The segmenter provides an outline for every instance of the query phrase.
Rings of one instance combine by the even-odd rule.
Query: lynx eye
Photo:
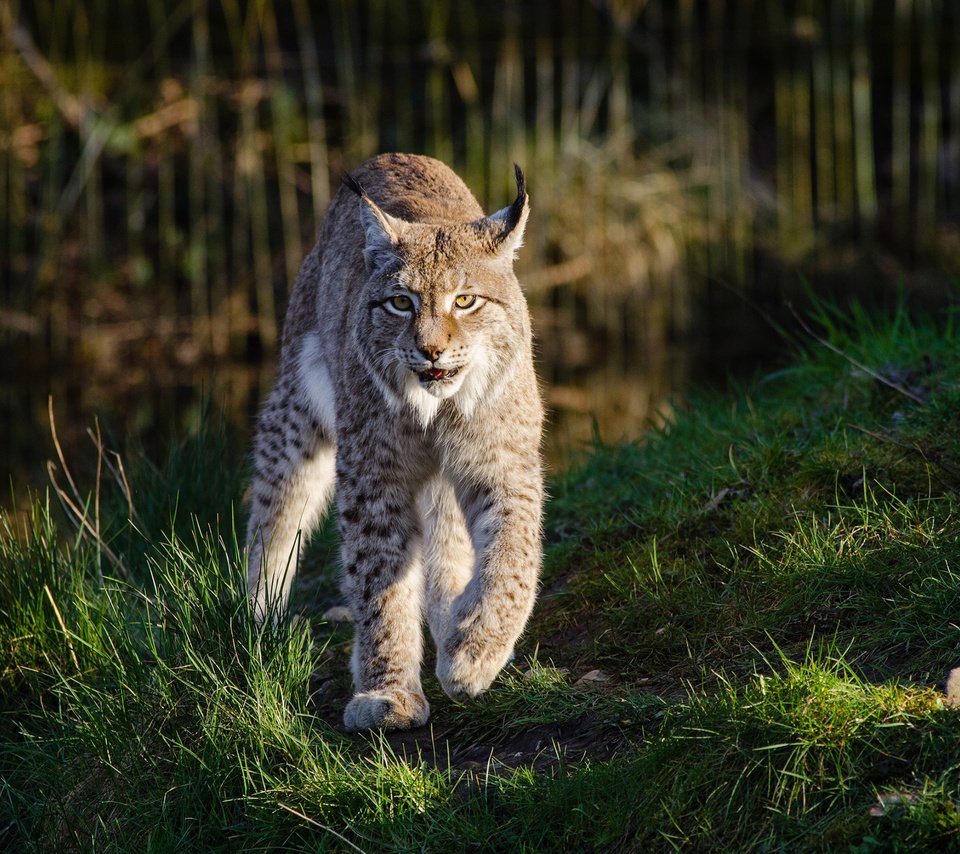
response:
[[[387,300],[389,306],[398,311],[403,312],[409,312],[413,307],[413,300],[408,295],[399,294],[392,297]]]
[[[474,306],[477,300],[476,295],[470,294],[461,294],[456,297],[454,302],[456,307],[460,309],[466,309]]]

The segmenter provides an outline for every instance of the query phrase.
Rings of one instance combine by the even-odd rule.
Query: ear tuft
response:
[[[511,208],[518,208],[518,217],[527,203],[527,195],[525,185],[525,178],[521,168],[517,163],[514,163],[515,177],[517,188],[517,197]]]
[[[359,197],[362,198],[367,198],[366,192],[360,183],[349,173],[345,173],[342,179],[342,183]]]
[[[512,260],[522,244],[525,226],[529,211],[529,199],[525,186],[525,178],[519,165],[514,164],[517,193],[516,199],[511,205],[475,223],[475,227],[482,233],[486,234],[494,253],[505,256]]]
[[[359,182],[348,172],[343,178],[343,184],[360,198],[360,217],[365,236],[364,258],[368,268],[372,269],[377,264],[377,256],[383,253],[393,254],[405,225],[403,221],[386,213],[370,197]]]
[[[519,165],[514,163],[517,196],[514,202],[506,209],[495,215],[499,217],[503,213],[504,227],[502,232],[496,239],[497,245],[510,238],[523,219],[525,224],[525,215],[528,211],[528,196],[526,192],[524,175]],[[518,249],[522,238],[523,226],[521,226],[517,245]]]

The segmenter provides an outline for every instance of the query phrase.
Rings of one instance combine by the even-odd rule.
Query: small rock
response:
[[[710,498],[701,508],[700,513],[707,514],[716,510],[722,502],[731,491],[730,487],[722,487],[719,491]]]
[[[913,803],[917,800],[917,796],[909,792],[889,791],[878,794],[878,803],[871,806],[869,811],[871,816],[880,817],[887,815],[899,808],[906,807]]]
[[[352,613],[348,607],[342,606],[335,606],[328,609],[323,613],[322,618],[325,621],[335,623],[349,623],[353,622],[353,618]]]
[[[598,669],[594,669],[584,674],[575,682],[575,686],[580,686],[606,683],[612,679],[609,675]]]

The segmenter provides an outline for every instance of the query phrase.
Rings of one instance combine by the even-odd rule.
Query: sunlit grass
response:
[[[56,505],[40,499],[29,517],[10,517],[0,539],[0,768],[0,840],[13,850],[231,850],[271,847],[318,850],[752,850],[776,848],[871,851],[956,846],[960,720],[940,688],[957,659],[960,547],[957,494],[960,363],[950,325],[911,321],[903,312],[887,324],[856,315],[816,326],[837,350],[815,344],[788,369],[759,382],[734,401],[707,398],[641,444],[596,448],[577,470],[552,485],[544,593],[516,660],[486,695],[468,706],[452,703],[429,674],[424,684],[434,712],[429,729],[405,735],[348,737],[338,726],[346,697],[349,632],[326,625],[317,615],[337,601],[332,538],[322,536],[310,551],[295,607],[303,618],[262,633],[251,629],[233,503],[243,482],[221,431],[207,428],[155,466],[128,460],[135,514],[107,482],[100,487],[101,534],[123,561],[123,578],[99,563],[97,539],[64,523]],[[916,401],[853,365],[892,377],[909,377]]]

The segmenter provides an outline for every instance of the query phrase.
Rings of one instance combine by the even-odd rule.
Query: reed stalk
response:
[[[211,243],[210,236],[207,195],[209,188],[206,176],[210,168],[208,150],[211,141],[217,138],[207,130],[208,105],[206,92],[207,80],[212,76],[210,64],[210,35],[208,18],[204,0],[193,0],[193,8],[191,32],[192,40],[192,60],[189,72],[189,95],[197,105],[198,117],[188,141],[188,170],[189,224],[188,228],[187,273],[190,283],[192,321],[202,328],[195,330],[194,336],[216,352],[212,334],[213,319],[210,286],[208,247]]]
[[[271,138],[275,154],[276,182],[280,208],[282,229],[279,236],[282,246],[286,282],[293,283],[304,253],[300,237],[299,206],[293,154],[294,141],[292,137],[296,124],[294,95],[285,83],[282,52],[273,5],[267,2],[263,7],[262,14],[264,50],[270,88]]]
[[[936,226],[939,190],[939,148],[942,131],[940,83],[942,75],[939,51],[927,49],[919,52],[921,100],[919,137],[917,144],[917,214],[918,240],[929,245],[929,236]],[[935,0],[917,0],[915,11],[920,44],[935,45],[938,39],[937,21],[942,18],[941,4]]]
[[[873,234],[877,212],[876,179],[872,125],[872,103],[869,50],[867,42],[867,30],[870,23],[871,7],[869,0],[852,0],[853,41],[852,89],[857,207],[861,232],[868,238]]]
[[[891,23],[869,0],[804,0],[795,4],[663,2],[508,4],[498,18],[482,3],[276,0],[190,0],[176,5],[149,0],[142,15],[124,3],[121,21],[130,39],[119,50],[107,27],[114,5],[106,0],[10,0],[3,8],[2,70],[13,85],[0,92],[0,116],[8,128],[0,145],[0,236],[6,304],[27,316],[21,325],[47,329],[51,356],[66,357],[87,324],[83,307],[92,297],[167,319],[166,328],[188,328],[197,352],[243,355],[250,341],[275,352],[282,299],[343,171],[382,149],[422,151],[452,163],[489,209],[508,198],[511,160],[526,166],[537,208],[522,265],[531,275],[533,297],[548,313],[621,335],[625,294],[670,291],[670,323],[687,324],[700,282],[720,277],[751,288],[757,247],[787,266],[807,263],[810,247],[827,248],[836,235],[853,235],[867,247],[878,229],[893,230],[891,249],[908,258],[922,239],[935,255],[944,223],[960,204],[955,168],[960,109],[956,10],[939,0],[892,0],[896,39],[881,31]],[[889,140],[873,135],[890,124]]]
[[[313,209],[311,233],[317,228],[330,199],[330,189],[328,177],[329,163],[327,144],[327,131],[324,116],[324,96],[315,39],[310,35],[315,30],[308,0],[293,0],[293,10],[298,36],[298,52],[301,59],[310,171],[310,193]]]
[[[832,68],[830,42],[830,34],[826,25],[827,15],[822,0],[815,3],[814,19],[821,22],[816,35],[812,59],[812,91],[814,110],[814,135],[816,174],[816,215],[820,222],[834,223],[837,215],[836,202],[836,156],[834,150],[835,133],[831,74]]]
[[[891,195],[894,235],[896,241],[910,243],[909,236],[912,231],[910,212],[911,198],[911,76],[913,25],[913,0],[895,0],[894,15],[894,26],[897,37],[892,40],[893,59],[891,121],[892,129],[890,167],[891,179]]]
[[[835,221],[854,223],[856,214],[856,194],[855,159],[850,58],[852,53],[849,0],[842,3],[834,3],[831,17],[827,19],[828,23],[829,54],[833,137],[831,141],[831,151],[823,151],[824,156],[830,158],[835,178]]]

